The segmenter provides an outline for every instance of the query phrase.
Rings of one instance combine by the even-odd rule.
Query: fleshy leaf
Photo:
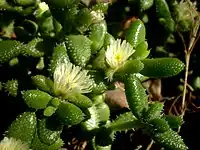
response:
[[[65,43],[62,43],[56,46],[55,47],[53,51],[53,54],[50,62],[49,69],[50,73],[53,74],[55,70],[55,69],[59,64],[63,63],[70,62],[67,52],[67,50],[64,44]]]
[[[6,131],[6,136],[8,137],[12,137],[16,139],[21,139],[19,140],[29,143],[27,144],[31,144],[33,138],[36,130],[36,126],[37,122],[35,113],[33,112],[24,112],[24,113],[18,116],[15,121],[14,120],[8,129],[7,133]],[[23,129],[23,133],[22,131]]]
[[[31,78],[34,85],[39,89],[46,92],[51,93],[53,88],[53,81],[46,77],[46,76],[41,75],[38,75],[34,76]]]
[[[65,103],[61,103],[58,108],[56,112],[56,115],[61,122],[62,123],[66,125],[74,125],[79,124],[82,120],[83,122],[84,116],[84,114],[81,109],[74,105],[74,104],[67,102],[63,102]]]
[[[133,112],[128,112],[124,113],[119,116],[107,126],[110,128],[112,129],[110,130],[117,131],[127,131],[125,130],[136,128],[143,127],[143,126],[140,122],[132,113]]]
[[[146,58],[146,56],[147,58],[150,53],[150,50],[148,50],[148,44],[145,40],[144,42],[141,42],[136,48],[136,50],[131,57],[133,59],[137,59],[141,60]]]
[[[142,85],[138,78],[133,75],[133,74],[126,77],[124,82],[125,86],[125,92],[128,104],[132,112],[136,117],[141,118],[144,111],[146,111],[148,108],[148,101],[147,96],[145,90]]]
[[[13,58],[16,57],[21,54],[22,50],[23,44],[20,43],[20,42],[12,40],[3,40],[5,41],[0,41],[0,63],[4,63],[7,62]]]
[[[56,126],[53,122],[50,122],[50,119],[43,119],[38,121],[38,125],[37,130],[38,136],[43,143],[50,145],[56,142],[60,137],[61,131],[62,131],[62,127],[60,127]]]
[[[103,45],[104,44],[104,40],[107,30],[107,26],[105,21],[103,21],[96,23],[92,24],[89,28],[90,30],[89,38],[92,42],[91,48],[92,52],[92,53],[96,53]]]
[[[173,19],[172,18],[171,13],[169,9],[169,7],[166,1],[167,0],[155,0],[154,2],[155,4],[157,16],[160,23],[161,24],[162,24],[165,29],[170,32],[174,32],[175,28],[175,24]]]
[[[136,48],[140,43],[145,41],[146,31],[145,27],[142,21],[138,19],[137,20],[133,22],[129,28],[127,30],[125,34],[125,37],[126,41],[127,41],[134,47],[132,48]]]
[[[176,132],[172,130],[169,130],[163,133],[159,133],[155,134],[153,138],[156,142],[160,144],[165,148],[168,150],[186,150],[188,149],[186,145],[184,143],[182,139]]]
[[[45,107],[47,106],[49,102],[52,98],[50,95],[45,92],[38,90],[28,90],[23,92],[22,91],[22,95],[25,102],[30,108],[41,109],[47,108]]]
[[[18,80],[10,80],[6,82],[4,86],[5,90],[9,93],[8,94],[14,97],[16,97],[18,92]]]
[[[169,125],[172,129],[177,128],[179,128],[184,122],[182,117],[181,119],[181,116],[167,115],[166,114],[163,118],[167,121]]]
[[[90,38],[89,40],[86,36],[80,35],[70,35],[66,37],[65,40],[67,51],[71,61],[76,65],[82,66],[83,67],[87,64],[90,59],[91,55],[91,43]]]
[[[68,101],[81,108],[87,108],[92,106],[92,101],[86,96],[79,93],[73,93],[69,95],[65,98],[68,100]]]
[[[176,58],[156,58],[154,59],[148,59],[142,60],[143,65],[144,63],[144,67],[143,69],[140,73],[143,75],[150,77],[159,78],[163,77],[167,77],[174,76],[178,74],[183,70],[185,66],[183,62]]]

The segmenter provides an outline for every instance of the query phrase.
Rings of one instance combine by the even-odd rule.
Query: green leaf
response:
[[[143,76],[143,75],[139,73],[135,73],[134,75],[142,82],[146,81],[146,80],[150,78],[146,76]]]
[[[28,16],[26,15],[32,14],[35,8],[35,6],[32,6],[25,8],[21,6],[17,6],[13,7],[11,4],[6,2],[6,0],[1,0],[0,9],[6,11],[15,12],[13,13],[18,13],[23,16]]]
[[[39,70],[43,70],[45,67],[44,61],[44,57],[40,57],[40,58],[36,66],[36,69]]]
[[[33,5],[36,3],[36,0],[13,0],[16,5],[24,6],[28,6]]]
[[[80,35],[70,35],[66,37],[65,40],[67,51],[71,61],[76,65],[84,67],[85,65],[86,67],[86,65],[90,59],[91,55],[91,42],[86,36]]]
[[[6,19],[2,19],[2,22],[5,22],[3,23],[1,23],[1,32],[4,34],[0,36],[3,36],[1,37],[11,38],[14,31],[14,28],[15,20],[10,18],[8,20]]]
[[[87,108],[92,106],[92,101],[86,96],[79,93],[71,93],[73,94],[69,94],[66,98],[68,101],[81,108]]]
[[[95,150],[111,150],[111,145],[106,146],[102,146],[96,145],[95,148]]]
[[[167,0],[156,0],[154,1],[155,3],[156,11],[158,19],[160,23],[161,24],[162,24],[165,29],[170,32],[174,32],[175,28],[175,24],[173,19],[172,18],[171,13],[169,9],[169,7],[166,1]]]
[[[73,6],[69,9],[60,10],[57,12],[55,13],[57,14],[53,15],[57,17],[56,20],[58,17],[59,23],[60,21],[63,26],[63,28],[66,34],[67,32],[69,35],[76,25],[76,18],[79,10],[77,6],[78,5],[75,5]]]
[[[55,97],[51,99],[50,104],[51,106],[52,104],[52,106],[57,108],[60,104],[62,100],[56,97]]]
[[[154,102],[149,105],[149,110],[148,108],[147,112],[144,113],[144,118],[149,121],[153,119],[160,118],[161,117],[161,113],[163,109],[163,104],[159,102]]]
[[[142,85],[138,78],[133,75],[133,74],[126,77],[124,82],[125,86],[125,92],[128,104],[132,112],[136,117],[141,118],[144,111],[146,111],[148,108],[148,101],[147,96],[145,90]]]
[[[6,82],[4,86],[6,92],[7,90],[8,94],[14,97],[16,97],[18,92],[18,80],[10,80]]]
[[[58,108],[56,112],[56,114],[58,118],[63,124],[68,125],[74,125],[79,124],[82,120],[83,122],[84,116],[84,114],[81,109],[76,106],[75,105],[68,102],[63,102],[65,103],[61,103]]]
[[[156,78],[167,77],[174,76],[178,74],[183,70],[185,66],[183,62],[176,58],[156,58],[154,59],[148,59],[142,60],[143,65],[144,63],[144,67],[143,69],[140,73],[145,76]]]
[[[150,50],[148,50],[148,44],[145,40],[144,42],[142,42],[136,47],[136,51],[132,54],[131,58],[133,59],[137,59],[141,60],[147,58],[150,53]]]
[[[45,47],[45,43],[44,43],[43,39],[39,38],[36,38],[34,39],[27,44],[23,47],[23,55],[27,56],[38,57],[42,57],[44,54]]]
[[[95,69],[103,70],[106,69],[107,65],[106,67],[105,54],[105,49],[103,48],[95,55],[97,56],[93,59],[92,60],[92,67]]]
[[[104,102],[103,102],[100,104],[96,105],[96,108],[99,116],[99,120],[102,122],[107,122],[105,121],[109,120],[110,116],[110,109],[108,105]]]
[[[40,34],[45,37],[55,37],[55,32],[56,30],[55,25],[57,25],[58,28],[59,27],[59,23],[59,22],[56,21],[51,14],[50,11],[46,11],[41,18],[38,19],[38,24],[40,28]],[[59,28],[58,29],[57,27],[57,29],[59,33]],[[62,28],[62,26],[60,25],[61,27],[60,28]]]
[[[109,3],[101,2],[99,3],[98,3],[92,6],[92,10],[97,11],[99,10],[103,12],[104,13],[106,13],[109,7]]]
[[[152,7],[152,6],[154,2],[154,0],[141,0],[139,1],[140,5],[140,11],[144,11]]]
[[[177,128],[179,128],[184,122],[182,117],[181,119],[181,116],[167,115],[166,114],[163,118],[167,121],[169,125],[172,129]]]
[[[99,71],[93,72],[92,71],[88,73],[90,74],[92,81],[93,79],[93,85],[91,90],[93,91],[90,93],[95,94],[101,94],[105,92],[107,90],[107,86],[105,81],[103,77],[103,73],[101,72],[97,72]]]
[[[15,58],[12,58],[9,62],[9,66],[13,67],[14,66],[18,65],[19,64],[19,60],[16,56]]]
[[[0,63],[4,63],[7,62],[13,58],[19,56],[22,51],[22,46],[23,46],[20,42],[12,40],[3,40],[5,41],[0,41]]]
[[[145,41],[146,31],[145,27],[143,23],[140,19],[137,19],[137,20],[133,22],[129,28],[127,30],[125,34],[125,38],[127,42],[128,41],[133,47],[134,48],[136,48],[140,43]]]
[[[91,100],[92,100],[94,105],[97,105],[102,103],[103,101],[104,103],[105,97],[105,93],[102,94],[98,95],[96,95],[96,94],[91,96]]]
[[[92,52],[92,53],[96,53],[103,45],[104,44],[104,40],[107,30],[107,26],[105,21],[103,21],[96,23],[92,24],[89,28],[90,30],[89,38],[92,42],[91,48]]]
[[[44,116],[49,117],[53,115],[57,109],[57,108],[52,106],[48,106],[44,109],[43,114]]]
[[[46,92],[51,93],[53,89],[53,81],[46,77],[47,76],[39,75],[35,75],[37,76],[32,76],[31,78],[34,85],[39,89]]]
[[[38,121],[38,125],[37,129],[38,137],[40,138],[41,142],[45,143],[46,144],[51,145],[57,141],[60,137],[60,135],[62,131],[62,127],[59,127],[54,124],[56,123],[51,122],[49,118],[49,120],[47,119],[43,119]]]
[[[69,8],[73,5],[78,4],[80,0],[55,0],[57,1],[53,0],[46,0],[44,1],[52,7],[55,8],[65,8],[65,7]]]
[[[28,31],[29,32],[27,33],[32,35],[30,36],[34,36],[35,36],[38,30],[38,28],[39,28],[37,23],[31,20],[26,19],[24,20],[22,26],[23,24],[24,29]],[[27,0],[29,1],[31,0]],[[30,35],[28,35],[29,37]]]
[[[56,150],[60,149],[63,145],[64,143],[60,137],[56,142],[51,145],[46,144],[42,142],[38,136],[38,134],[36,133],[31,145],[31,149],[36,150]]]
[[[122,76],[127,74],[131,74],[140,72],[144,67],[143,63],[139,60],[135,60],[137,59],[133,60],[129,60],[123,65],[115,72],[115,75],[118,75]]]
[[[26,143],[31,144],[33,138],[35,133],[36,127],[37,122],[35,113],[33,112],[24,112],[24,113],[18,116],[17,116],[16,120],[12,122],[12,123],[8,129],[7,133],[6,131],[6,136],[9,137],[16,138],[14,139],[19,139],[24,142],[28,142]]]
[[[182,139],[176,132],[172,130],[169,130],[163,133],[158,133],[154,135],[153,139],[158,143],[163,146],[166,150],[186,150],[188,149],[186,145],[184,143]]]
[[[107,126],[110,128],[112,129],[110,130],[117,131],[124,131],[135,128],[141,127],[143,126],[140,122],[132,113],[133,112],[128,112],[124,113],[119,116]]]
[[[53,53],[49,66],[49,70],[51,74],[53,74],[55,70],[55,69],[59,64],[63,63],[70,62],[67,52],[67,50],[64,44],[65,43],[62,43],[58,45],[54,48]]]
[[[78,31],[82,33],[85,32],[92,23],[92,18],[91,11],[87,8],[82,8],[78,13],[76,19],[76,27]]]
[[[46,108],[49,102],[52,98],[50,95],[45,92],[38,90],[28,90],[23,92],[22,91],[22,96],[26,104],[31,108],[39,109],[43,109]]]
[[[82,122],[81,122],[80,126],[81,124],[81,129],[84,131],[92,131],[98,128],[99,128],[99,124],[100,120],[99,119],[99,115],[95,106],[94,105],[92,106],[93,107],[87,108],[86,112],[87,110],[90,116],[90,118]]]
[[[169,126],[167,121],[165,119],[161,118],[156,118],[154,119],[149,122],[152,129],[154,133],[163,133],[170,130],[170,126]]]
[[[115,136],[114,137],[114,132],[110,129],[109,128],[101,127],[98,131],[97,135],[96,133],[95,141],[96,145],[103,146],[107,146],[112,144],[114,140]]]
[[[115,39],[111,34],[107,33],[105,35],[104,41],[104,45],[103,45],[106,50],[108,46],[112,44],[115,40]]]

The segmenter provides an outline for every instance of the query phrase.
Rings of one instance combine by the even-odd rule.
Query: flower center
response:
[[[118,53],[115,57],[115,59],[119,64],[121,62],[122,58],[123,57],[119,54]]]

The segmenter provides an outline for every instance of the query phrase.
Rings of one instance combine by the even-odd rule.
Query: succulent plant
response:
[[[0,13],[7,14],[12,14],[16,13],[20,15],[10,19],[11,23],[6,26],[0,23],[0,29],[6,30],[6,35],[0,35],[0,67],[8,67],[8,71],[18,67],[21,69],[18,74],[23,76],[11,75],[12,79],[3,80],[0,85],[0,92],[6,92],[15,98],[23,99],[23,103],[27,110],[20,115],[12,122],[5,134],[8,139],[4,139],[0,144],[2,148],[6,142],[11,144],[16,142],[19,147],[25,150],[27,146],[34,150],[56,150],[62,147],[65,141],[60,137],[64,129],[72,126],[80,128],[83,132],[87,133],[85,139],[91,142],[94,149],[99,150],[103,149],[110,150],[116,134],[120,131],[126,131],[132,129],[141,129],[164,148],[169,149],[185,150],[188,149],[179,135],[172,129],[180,127],[184,121],[179,117],[175,116],[164,115],[163,110],[163,104],[159,102],[149,102],[147,93],[141,82],[143,78],[165,78],[178,75],[185,67],[184,63],[177,58],[162,57],[160,58],[152,58],[147,38],[146,25],[140,18],[134,19],[129,25],[123,33],[123,37],[114,37],[109,31],[109,24],[106,15],[108,12],[110,3],[97,2],[97,4],[90,3],[84,6],[85,2],[78,0],[45,0],[44,2],[33,0],[15,0],[11,3],[5,0],[0,3]],[[190,30],[190,17],[194,18],[193,13],[189,18],[186,14],[190,11],[186,3],[180,2],[181,5],[173,5],[174,15],[171,14],[171,6],[166,0],[140,0],[138,8],[141,13],[155,7],[158,21],[165,31],[172,35],[176,30],[176,23],[183,32]],[[123,82],[126,96],[129,108],[129,111],[121,114],[114,119],[111,118],[111,111],[105,100],[105,92],[113,89],[115,81]],[[12,39],[10,35],[11,32],[16,32],[16,38]],[[55,124],[54,129],[50,126]],[[183,11],[178,11],[184,7]]]

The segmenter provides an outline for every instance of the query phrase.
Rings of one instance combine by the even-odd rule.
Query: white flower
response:
[[[111,76],[107,78],[111,78],[110,77],[112,78],[112,76],[114,73],[116,71],[122,66],[135,51],[131,45],[125,40],[124,39],[122,43],[121,44],[121,40],[119,39],[117,39],[117,40],[113,42],[113,43],[109,45],[105,53],[105,55],[106,61],[110,68],[109,71],[109,75],[107,76]]]
[[[78,66],[76,66],[69,62],[65,63],[63,63],[59,64],[56,68],[53,76],[54,80],[54,90],[56,95],[60,95],[65,96],[68,94],[75,92],[83,93],[87,93],[91,92],[92,84],[92,80],[91,80],[89,75],[87,75],[88,71],[84,70],[82,70],[82,68]]]
[[[25,143],[24,144],[21,140],[17,140],[13,138],[9,138],[5,137],[0,143],[0,150],[29,150],[29,146]]]
[[[101,10],[93,11],[95,10],[91,11],[92,21],[94,23],[100,22],[100,21],[104,20],[104,14]]]

